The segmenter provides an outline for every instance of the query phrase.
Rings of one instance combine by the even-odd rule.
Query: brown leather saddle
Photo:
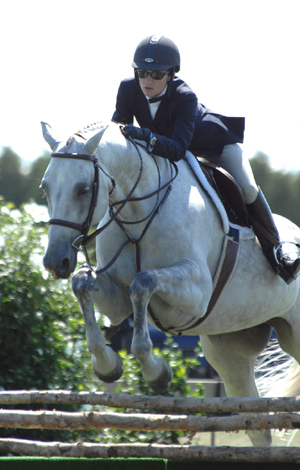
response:
[[[235,180],[227,171],[222,168],[210,163],[201,161],[197,159],[204,175],[209,183],[214,188],[223,204],[228,216],[229,221],[235,224],[246,227],[251,227],[245,201],[241,190]]]

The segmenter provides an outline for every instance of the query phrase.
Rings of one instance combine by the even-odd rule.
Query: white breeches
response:
[[[258,194],[258,188],[248,159],[243,153],[241,146],[237,144],[230,144],[225,146],[220,157],[213,157],[206,155],[201,155],[201,157],[214,164],[223,168],[233,176],[242,190],[246,204],[250,204],[254,202]]]

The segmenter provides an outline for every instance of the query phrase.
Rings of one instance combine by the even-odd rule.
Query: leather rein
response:
[[[110,193],[111,195],[116,186],[115,180],[105,172],[103,168],[99,165],[97,157],[84,154],[56,152],[51,153],[51,157],[56,158],[69,158],[77,160],[84,160],[88,162],[92,162],[94,166],[94,179],[92,189],[92,197],[87,217],[82,225],[76,223],[54,218],[50,219],[48,223],[51,225],[58,225],[68,227],[80,231],[81,235],[75,238],[71,245],[78,252],[81,248],[84,252],[89,269],[97,273],[104,272],[112,266],[126,246],[130,243],[136,246],[136,261],[137,271],[141,270],[139,243],[142,239],[147,231],[151,223],[161,207],[166,200],[172,188],[172,183],[176,178],[178,174],[178,170],[177,166],[174,162],[170,162],[175,170],[175,175],[165,184],[161,187],[160,171],[157,163],[152,154],[148,152],[153,159],[156,165],[158,176],[158,189],[143,197],[135,198],[131,197],[139,183],[143,172],[143,159],[137,143],[129,137],[129,139],[134,146],[138,154],[140,161],[140,167],[138,176],[131,190],[125,199],[109,204],[109,209],[110,219],[101,227],[89,234],[97,201],[99,189],[99,171],[101,171],[110,179],[112,186]],[[119,248],[114,256],[111,260],[105,267],[95,270],[91,266],[86,247],[89,243],[107,228],[114,220],[126,235],[127,239]],[[156,201],[152,210],[145,218],[137,221],[123,221],[117,217],[128,202],[138,202],[149,198],[156,195]],[[147,224],[138,239],[130,238],[125,231],[124,224],[129,224],[134,225],[145,221],[148,220]],[[159,201],[160,192],[166,188],[163,198]]]

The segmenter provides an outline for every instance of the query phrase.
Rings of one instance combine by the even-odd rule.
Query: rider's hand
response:
[[[147,128],[142,128],[136,127],[132,125],[128,125],[124,127],[123,126],[122,131],[123,135],[127,138],[130,137],[135,140],[146,141],[144,142],[149,143],[150,139],[151,131]]]

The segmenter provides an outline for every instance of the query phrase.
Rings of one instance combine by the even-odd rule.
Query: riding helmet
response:
[[[134,68],[147,69],[155,71],[168,70],[173,68],[176,73],[180,70],[180,55],[177,47],[173,41],[164,36],[150,36],[141,41],[136,48],[132,65]]]

